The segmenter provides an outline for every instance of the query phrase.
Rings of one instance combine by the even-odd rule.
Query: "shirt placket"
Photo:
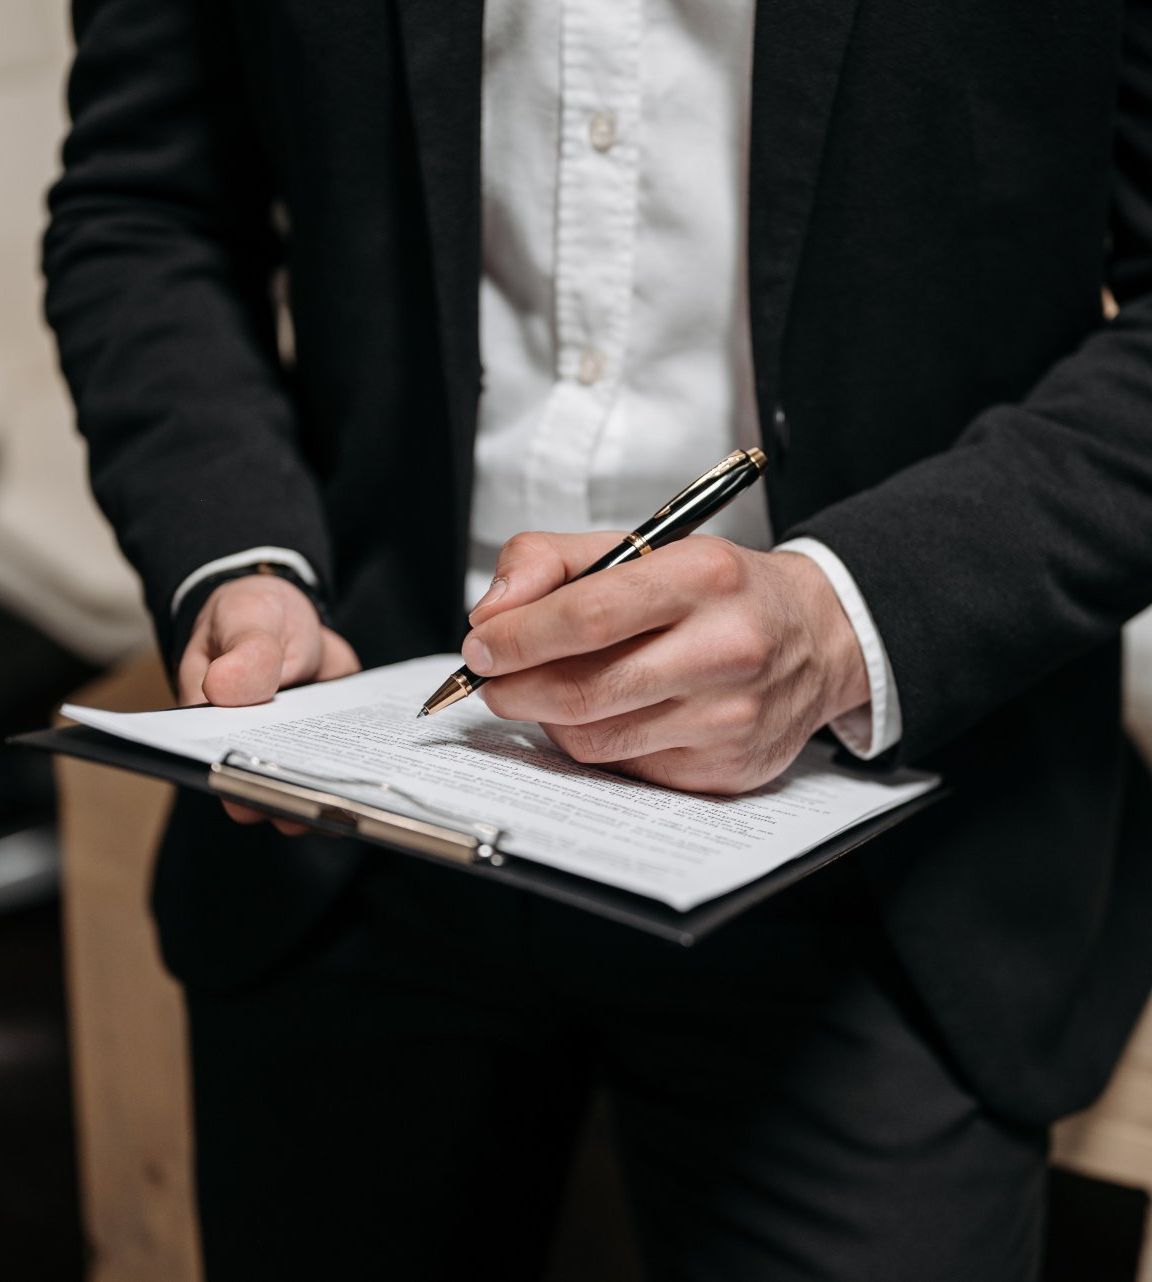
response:
[[[558,154],[555,260],[556,381],[530,445],[526,465],[527,497],[532,523],[543,528],[582,529],[592,524],[590,485],[596,451],[623,374],[633,285],[640,149],[639,145],[642,0],[563,0],[560,71],[561,127]]]

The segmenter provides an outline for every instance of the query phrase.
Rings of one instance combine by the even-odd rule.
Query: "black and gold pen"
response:
[[[767,459],[759,448],[731,452],[718,464],[693,481],[610,551],[576,575],[572,582],[602,570],[632,561],[691,533],[757,480],[766,468]],[[449,676],[424,704],[418,716],[432,715],[470,695],[488,680],[463,666]]]

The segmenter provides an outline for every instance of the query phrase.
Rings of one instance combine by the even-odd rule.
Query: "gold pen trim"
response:
[[[473,693],[475,687],[462,672],[453,672],[422,708],[420,715],[431,715],[449,706]]]
[[[639,552],[641,556],[650,554],[653,550],[650,544],[641,536],[634,532],[625,534],[624,539],[634,547]]]

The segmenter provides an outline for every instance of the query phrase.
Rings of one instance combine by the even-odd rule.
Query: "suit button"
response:
[[[772,427],[773,439],[778,453],[782,454],[788,451],[790,440],[790,423],[781,405],[777,404],[774,411]]]

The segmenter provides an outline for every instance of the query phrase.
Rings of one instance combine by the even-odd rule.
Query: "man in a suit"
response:
[[[573,1135],[592,1087],[607,1089],[643,1254],[652,1277],[1026,1282],[1038,1270],[1047,1125],[1100,1090],[1152,979],[1152,801],[1118,724],[1119,628],[1152,598],[1152,4],[1147,0],[733,0],[455,0],[78,0],[73,122],[46,242],[47,305],[91,450],[93,485],[141,579],[185,701],[254,702],[292,684],[462,644],[496,714],[541,721],[565,751],[677,788],[742,791],[769,781],[822,726],[861,759],[930,765],[953,785],[949,799],[685,953],[576,913],[398,857],[270,827],[182,796],[157,868],[156,907],[167,961],[186,986],[194,1055],[200,1200],[208,1279],[538,1277]],[[726,449],[759,441],[769,456],[767,503],[746,495],[713,531],[553,594],[573,571]],[[284,264],[294,350],[276,332],[272,279]]]

